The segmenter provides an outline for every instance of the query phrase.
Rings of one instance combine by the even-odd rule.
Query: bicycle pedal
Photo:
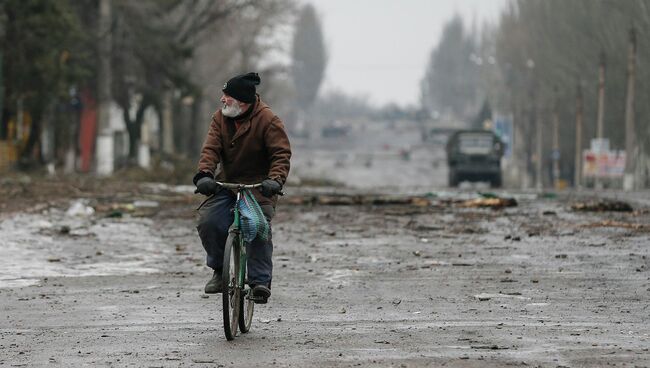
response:
[[[268,302],[268,298],[263,297],[261,296],[257,296],[251,295],[247,298],[252,301],[256,304],[265,304]]]

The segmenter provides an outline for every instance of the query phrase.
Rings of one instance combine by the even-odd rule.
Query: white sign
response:
[[[609,139],[605,138],[601,138],[601,139],[596,138],[591,140],[591,145],[590,150],[596,152],[605,152],[610,151]]]

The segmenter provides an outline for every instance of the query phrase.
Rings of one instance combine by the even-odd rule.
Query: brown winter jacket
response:
[[[202,176],[214,176],[219,163],[222,169],[215,175],[218,181],[250,184],[259,183],[268,178],[273,179],[284,185],[289,172],[291,152],[290,144],[282,122],[257,95],[256,103],[241,118],[237,118],[239,123],[238,130],[235,123],[235,119],[223,116],[220,109],[213,115],[207,136],[202,148],[198,165],[199,174],[194,178],[195,182]],[[254,191],[256,198],[261,205],[270,204],[276,205],[277,197],[266,198],[258,191]]]

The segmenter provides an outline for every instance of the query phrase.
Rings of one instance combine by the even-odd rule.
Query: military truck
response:
[[[495,188],[502,186],[502,179],[501,166],[500,162],[504,152],[504,145],[497,135],[491,131],[483,130],[459,130],[452,134],[449,139],[446,147],[449,172],[448,181],[450,187],[456,187],[463,181],[470,181],[474,182],[485,181],[489,182],[491,187]]]

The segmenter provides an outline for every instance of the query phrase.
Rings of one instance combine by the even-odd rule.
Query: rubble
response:
[[[66,212],[66,216],[73,217],[85,217],[93,215],[95,211],[93,208],[87,205],[88,200],[75,200],[71,205]]]
[[[588,228],[603,227],[615,227],[631,229],[636,230],[650,230],[650,225],[635,223],[623,222],[619,221],[607,220],[596,222],[583,225],[582,227]]]
[[[338,194],[318,194],[314,195],[296,195],[281,199],[283,204],[296,205],[318,205],[341,206],[376,205],[402,205],[422,207],[431,206],[431,201],[425,196],[382,195],[376,195],[372,194],[364,195]]]
[[[600,200],[593,200],[582,202],[578,202],[571,205],[571,209],[575,211],[600,212],[610,211],[623,212],[632,212],[633,208],[628,203],[621,201],[615,201],[602,199]]]
[[[486,208],[499,209],[507,207],[513,207],[517,206],[517,201],[513,198],[500,198],[479,198],[475,199],[467,200],[459,204],[459,207],[474,208]]]
[[[472,208],[489,208],[498,209],[506,207],[513,207],[518,205],[517,200],[513,198],[500,197],[491,193],[479,193],[481,198],[466,199],[446,198],[442,198],[433,203],[431,199],[437,197],[431,193],[424,195],[404,195],[362,194],[358,195],[350,194],[329,194],[299,195],[289,196],[282,199],[282,204],[297,205],[323,205],[338,206],[373,205],[382,206],[387,205],[425,207],[436,206],[442,208],[454,206]]]

